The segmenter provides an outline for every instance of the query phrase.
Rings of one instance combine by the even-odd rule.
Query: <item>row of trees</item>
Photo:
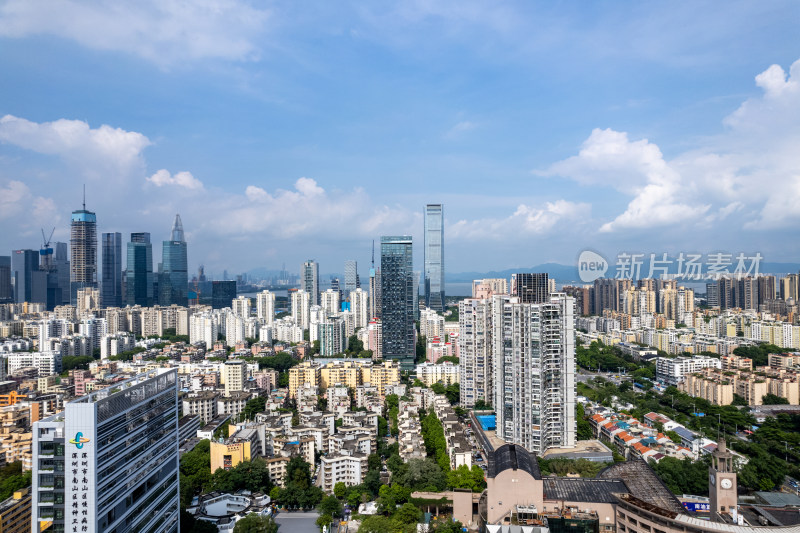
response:
[[[12,496],[14,492],[20,489],[31,485],[31,479],[32,475],[31,471],[27,471],[23,472],[21,462],[16,461],[6,465],[0,469],[0,502]]]

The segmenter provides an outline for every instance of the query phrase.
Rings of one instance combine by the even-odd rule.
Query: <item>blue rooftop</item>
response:
[[[73,211],[71,219],[74,222],[96,222],[96,213],[85,210]]]

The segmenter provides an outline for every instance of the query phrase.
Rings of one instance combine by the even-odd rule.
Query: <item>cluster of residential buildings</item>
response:
[[[719,366],[706,368],[686,375],[678,388],[690,395],[702,398],[716,405],[728,405],[734,402],[735,395],[739,396],[749,405],[755,406],[764,404],[764,397],[769,394],[783,399],[791,405],[800,405],[800,354],[793,353],[768,354],[768,366],[754,367],[751,359],[734,355],[721,358]]]

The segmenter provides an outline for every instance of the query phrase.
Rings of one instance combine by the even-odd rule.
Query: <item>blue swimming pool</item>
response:
[[[481,425],[482,429],[486,431],[496,430],[496,415],[475,415]]]

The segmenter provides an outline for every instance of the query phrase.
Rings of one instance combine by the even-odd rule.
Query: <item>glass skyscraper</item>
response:
[[[345,269],[344,274],[344,298],[349,298],[350,293],[359,287],[357,268],[357,261],[353,260],[346,260],[344,265]]]
[[[71,253],[70,276],[70,301],[74,306],[77,301],[77,293],[79,289],[88,287],[97,289],[97,244],[96,213],[85,210],[85,202],[82,210],[73,211],[71,218],[71,238],[70,243]]]
[[[130,306],[139,305],[145,307],[150,307],[154,304],[153,297],[154,285],[152,253],[152,248],[149,232],[131,233],[131,240],[127,246],[126,302]]]
[[[427,204],[425,209],[424,224],[424,282],[425,306],[439,312],[445,311],[444,260],[444,249],[443,204]]]
[[[120,232],[114,233],[103,233],[101,238],[102,248],[101,303],[102,307],[123,307],[122,282],[122,237]]]
[[[47,273],[39,269],[39,253],[35,250],[13,250],[11,257],[11,276],[14,286],[14,299],[16,303],[30,302],[47,304]]]
[[[415,333],[413,305],[414,301],[412,236],[383,236],[381,240],[381,306],[383,357],[387,360],[397,360],[404,371],[414,369],[415,354],[414,331]]]
[[[309,260],[303,263],[301,273],[301,289],[309,293],[310,297],[310,305],[319,305],[319,266],[317,262],[313,260]]]
[[[187,246],[184,237],[184,233],[180,215],[176,214],[171,233],[171,240],[163,241],[162,256],[162,270],[159,282],[159,301],[160,305],[168,306],[174,304],[184,306],[188,305],[188,269]]]

